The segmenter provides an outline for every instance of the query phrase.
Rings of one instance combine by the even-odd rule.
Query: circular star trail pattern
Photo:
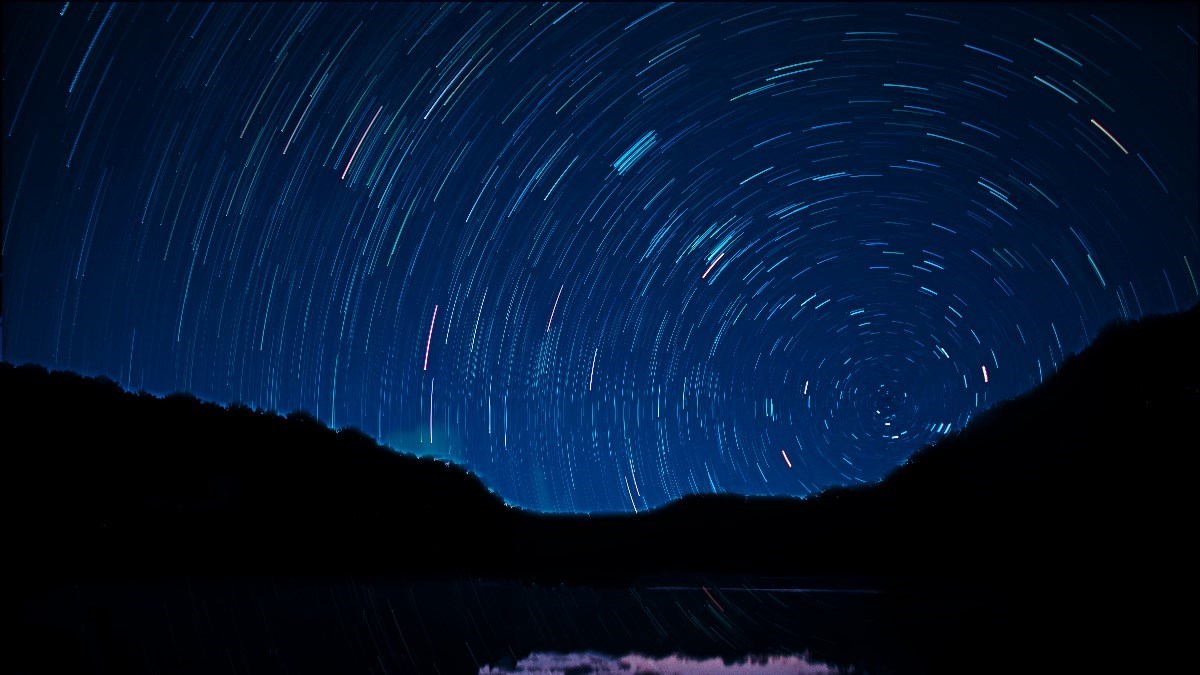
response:
[[[461,462],[512,504],[552,511],[642,511],[691,492],[806,495],[827,486],[871,482],[990,405],[1032,388],[1111,320],[1186,308],[1197,301],[1197,48],[1195,6],[585,4],[455,5],[38,4],[4,6],[4,169],[5,357],[110,376],[129,387],[289,411],[304,408],[335,427],[355,426],[399,450]]]

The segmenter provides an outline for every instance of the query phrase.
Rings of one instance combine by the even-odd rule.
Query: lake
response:
[[[343,577],[337,578],[184,579],[81,584],[26,591],[19,599],[18,672],[178,673],[593,673],[883,673],[1038,671],[1039,653],[1058,643],[1037,640],[1027,629],[1037,622],[1010,610],[994,611],[998,600],[985,594],[860,588],[844,581],[820,584],[794,579],[719,580],[711,584],[655,583],[632,588],[580,588],[483,581],[422,581]]]

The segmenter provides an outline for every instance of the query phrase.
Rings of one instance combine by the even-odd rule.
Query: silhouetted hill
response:
[[[1196,478],[1190,459],[1197,446],[1195,425],[1200,416],[1200,306],[1183,313],[1108,326],[1087,350],[1068,359],[1036,390],[990,409],[960,432],[922,451],[879,484],[857,489],[834,489],[805,500],[704,496],[688,497],[642,517],[591,519],[591,536],[580,536],[576,518],[548,517],[516,533],[531,536],[520,549],[536,548],[540,542],[557,541],[538,555],[552,569],[572,569],[600,579],[622,569],[853,577],[947,583],[1032,584],[1175,584],[1189,575],[1196,557],[1190,552]]]
[[[6,469],[11,494],[10,559],[30,578],[196,574],[422,573],[621,583],[648,573],[744,574],[964,581],[1091,580],[1136,575],[1140,583],[1180,578],[1195,560],[1190,551],[1195,476],[1191,472],[1200,408],[1200,307],[1187,312],[1109,326],[1082,354],[1071,357],[1035,391],[991,409],[960,432],[919,453],[880,484],[858,489],[835,489],[806,500],[713,496],[689,497],[640,516],[548,516],[508,507],[471,474],[440,462],[396,454],[356,431],[332,431],[304,413],[283,417],[236,406],[227,409],[178,394],[162,398],[124,392],[114,382],[26,366],[0,365],[0,382],[5,393]]]
[[[440,560],[469,559],[500,532],[493,527],[508,518],[510,510],[473,475],[439,461],[402,455],[382,447],[357,430],[332,431],[305,412],[282,416],[235,405],[227,409],[181,393],[159,398],[144,393],[130,394],[110,380],[3,364],[0,373],[6,395],[7,469],[17,516],[11,520],[23,562],[36,571],[137,574],[321,571],[416,569],[440,569]]]

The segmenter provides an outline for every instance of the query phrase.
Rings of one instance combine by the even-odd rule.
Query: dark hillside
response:
[[[1108,327],[1088,350],[1067,360],[1043,385],[982,415],[961,432],[919,453],[885,480],[868,488],[832,490],[808,500],[749,498],[726,495],[689,497],[641,516],[539,516],[508,507],[469,473],[441,462],[396,454],[356,431],[333,432],[303,413],[283,417],[236,406],[227,409],[179,394],[162,398],[124,392],[111,381],[23,366],[0,365],[0,381],[6,394],[6,452],[15,564],[35,576],[263,573],[417,573],[622,583],[640,575],[679,572],[952,580],[1054,578],[1096,579],[1124,573],[1168,580],[1189,566],[1194,492],[1190,467],[1200,409],[1200,308]]]

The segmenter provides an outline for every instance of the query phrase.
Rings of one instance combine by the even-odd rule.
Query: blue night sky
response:
[[[633,511],[698,491],[804,496],[829,485],[869,483],[992,404],[1031,389],[1110,321],[1185,308],[1198,301],[1196,5],[478,4],[70,4],[3,5],[3,358],[107,376],[130,388],[313,414],[334,427],[355,426],[394,448],[460,462],[513,504],[553,511]]]

